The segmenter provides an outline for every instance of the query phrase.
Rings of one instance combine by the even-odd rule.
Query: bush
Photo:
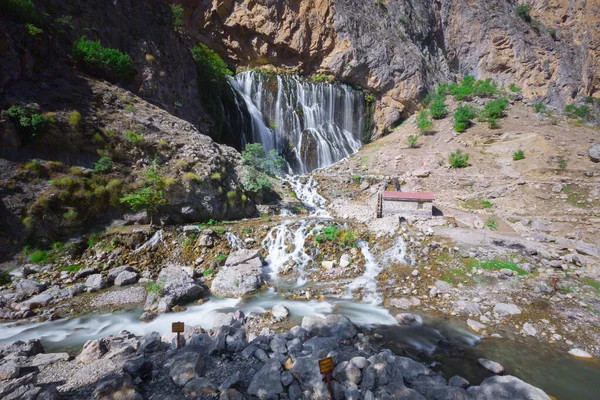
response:
[[[188,182],[194,182],[198,183],[202,182],[202,179],[196,174],[192,172],[188,172],[184,174],[184,180]]]
[[[79,111],[73,110],[69,115],[69,120],[68,118],[69,125],[73,128],[77,128],[81,122],[82,118],[81,113],[77,112]]]
[[[181,27],[184,25],[184,8],[181,4],[177,3],[175,4],[171,4],[170,7],[173,15],[172,20],[174,26]]]
[[[68,224],[72,224],[78,219],[79,215],[76,210],[70,209],[63,214],[63,217]]]
[[[43,30],[39,28],[32,24],[26,24],[26,27],[29,34],[34,37],[43,33]]]
[[[496,230],[498,228],[498,224],[497,220],[493,217],[489,217],[486,222],[485,224],[488,228],[492,230]]]
[[[29,256],[29,261],[35,264],[44,264],[48,262],[50,260],[51,256],[49,252],[47,251],[41,250],[37,250],[32,252]]]
[[[521,89],[513,83],[510,83],[508,87],[510,91],[514,93],[518,93],[521,92]]]
[[[588,120],[591,115],[591,109],[586,105],[577,106],[573,104],[570,104],[565,107],[565,112],[569,118],[576,118],[582,120]]]
[[[567,166],[567,162],[561,155],[558,160],[558,165],[559,169],[564,170],[566,170]]]
[[[127,53],[123,53],[116,49],[108,48],[103,47],[100,41],[87,40],[86,36],[82,36],[74,43],[72,53],[74,58],[92,69],[98,69],[115,74],[121,77],[127,77],[133,74],[133,60]]]
[[[517,161],[525,158],[524,151],[520,149],[513,153],[513,160]]]
[[[515,12],[517,16],[527,22],[531,21],[530,11],[530,7],[527,5],[520,5],[515,8]]]
[[[210,175],[210,179],[216,181],[221,181],[222,179],[222,174],[220,172],[216,172]]]
[[[534,108],[536,113],[542,113],[546,111],[547,109],[546,105],[542,103],[534,103]]]
[[[113,167],[113,162],[112,158],[104,156],[99,159],[94,165],[94,172],[98,173],[102,173],[111,172]]]
[[[460,85],[453,83],[449,83],[438,86],[438,95],[453,95],[458,101],[465,100],[470,100],[473,96],[488,97],[499,93],[496,83],[490,79],[482,80],[476,80],[473,76],[467,75],[463,79]]]
[[[470,125],[472,120],[475,116],[475,112],[474,108],[468,105],[460,105],[455,111],[453,115],[454,121],[454,128],[456,132],[462,132],[466,130]]]
[[[227,77],[232,75],[232,73],[229,69],[224,61],[217,53],[210,49],[204,44],[200,43],[199,45],[191,49],[192,55],[199,67],[199,71],[204,78],[210,82],[215,83],[221,83],[226,81]]]
[[[430,132],[433,127],[433,122],[429,116],[429,114],[427,110],[421,110],[417,116],[417,125],[419,130],[423,133]]]
[[[540,21],[536,19],[532,19],[530,23],[532,28],[532,29],[536,31],[536,33],[539,33],[541,29],[541,25]]]
[[[120,199],[120,202],[128,205],[135,211],[140,209],[149,211],[151,218],[151,225],[152,223],[152,213],[161,205],[167,204],[168,200],[164,192],[166,185],[164,176],[160,174],[160,169],[156,161],[154,161],[145,173],[147,186],[135,192],[126,195]]]
[[[461,149],[458,149],[454,152],[450,153],[449,158],[449,160],[451,167],[456,168],[463,168],[468,166],[469,153],[463,153]]]
[[[440,119],[444,118],[447,114],[447,107],[445,103],[445,98],[443,95],[439,95],[434,98],[429,107],[430,113],[433,119]]]
[[[414,134],[416,135],[409,135],[407,138],[407,143],[410,148],[416,148],[418,144],[418,141],[419,135]]]
[[[141,142],[143,139],[143,137],[141,135],[137,134],[132,131],[125,131],[123,134],[129,142],[133,143],[134,144]]]
[[[278,175],[282,173],[286,165],[285,161],[276,150],[272,150],[267,154],[262,144],[257,143],[247,145],[241,155],[243,164],[247,166],[255,168],[257,170],[272,176]]]
[[[21,133],[28,135],[31,139],[35,139],[40,131],[47,127],[50,121],[46,116],[39,114],[29,107],[12,106],[6,111],[11,119],[16,125],[17,130]]]
[[[499,98],[501,99],[492,100],[487,103],[484,107],[483,112],[483,116],[489,120],[493,118],[495,119],[499,119],[503,117],[505,112],[508,107],[508,100],[504,98]]]

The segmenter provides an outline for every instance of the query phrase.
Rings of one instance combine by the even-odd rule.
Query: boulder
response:
[[[16,296],[18,299],[22,299],[31,296],[31,295],[40,293],[46,288],[45,284],[33,280],[27,279],[20,279],[14,283],[14,287],[15,285]]]
[[[116,376],[110,375],[100,381],[92,393],[91,398],[93,400],[117,399],[130,400],[143,400],[143,397],[138,392],[129,375],[125,373],[125,374]]]
[[[354,337],[357,333],[356,327],[354,325],[347,317],[333,314],[329,314],[324,318],[316,316],[306,316],[303,318],[301,326],[311,334],[322,336],[330,336],[340,340],[347,339]]]
[[[542,390],[530,385],[515,377],[511,376],[494,376],[486,379],[478,386],[474,386],[467,389],[470,398],[480,400],[550,400],[549,396],[545,394]]]
[[[600,144],[594,144],[589,148],[588,152],[590,160],[597,163],[600,162]]]
[[[477,333],[478,333],[486,328],[486,325],[478,321],[470,319],[467,320],[467,325],[468,325],[470,329]]]
[[[495,374],[500,374],[504,372],[504,367],[500,364],[496,362],[486,359],[482,358],[478,358],[478,363],[485,368]]]
[[[74,278],[76,280],[86,277],[87,277],[93,274],[97,273],[97,269],[94,267],[88,267],[90,268],[86,268],[82,269],[75,273]]]
[[[144,310],[146,311],[164,313],[171,311],[172,307],[176,305],[180,305],[198,299],[204,292],[203,288],[191,277],[185,267],[174,265],[170,265],[163,268],[159,274],[158,281],[160,288],[160,293],[148,293]]]
[[[280,319],[284,319],[288,317],[289,315],[289,311],[285,306],[281,305],[276,305],[271,309],[271,313],[275,318]]]
[[[70,357],[68,353],[39,353],[31,360],[30,365],[36,367],[43,366],[55,363],[61,361],[68,361]]]
[[[258,249],[241,249],[230,254],[227,258],[225,262],[225,266],[236,266],[242,264],[258,264],[262,265],[262,258]]]
[[[115,279],[114,281],[115,285],[119,286],[123,286],[127,285],[134,284],[137,282],[137,273],[132,271],[122,271]]]
[[[170,370],[169,375],[176,384],[181,387],[185,386],[189,381],[202,375],[203,375],[205,367],[204,359],[205,355],[201,353],[192,351],[187,351],[177,355],[170,361],[169,366]]]
[[[416,319],[414,315],[410,313],[400,313],[396,315],[396,320],[402,325],[411,325],[416,322]]]
[[[582,349],[576,348],[569,350],[569,354],[575,357],[582,358],[586,358],[590,359],[593,358],[591,354],[586,351]]]
[[[521,310],[519,307],[514,304],[510,303],[497,303],[494,307],[493,312],[499,316],[516,315],[521,314]]]
[[[14,357],[31,357],[37,354],[45,352],[39,339],[31,339],[26,341],[16,341],[12,343],[6,345],[0,346],[0,358],[6,357],[10,355]]]
[[[232,255],[230,255],[224,267],[220,269],[212,283],[211,288],[212,293],[218,296],[236,298],[257,290],[265,283],[261,259],[255,257],[248,259],[252,254],[257,254],[259,251],[247,250],[239,250],[233,254],[233,260],[229,261]],[[235,255],[240,252],[242,255]],[[240,263],[243,261],[247,263]]]
[[[116,267],[110,270],[107,275],[107,279],[109,283],[113,283],[118,276],[124,271],[135,272],[134,268],[129,265],[125,265],[117,267]]]
[[[106,282],[104,278],[101,274],[94,274],[87,277],[85,284],[86,288],[87,288],[92,291],[97,291],[102,289],[106,286]]]
[[[18,376],[20,372],[20,368],[18,364],[12,360],[1,362],[0,367],[0,381],[8,380],[14,378]]]
[[[102,339],[90,340],[85,343],[80,354],[76,358],[77,361],[83,363],[90,363],[99,359],[108,352],[108,348],[106,340],[103,337]]]
[[[280,393],[284,391],[284,388],[281,382],[281,364],[276,360],[268,360],[265,364],[254,376],[248,388],[248,393],[257,397],[260,399],[270,399],[277,398]]]
[[[213,398],[214,395],[217,394],[218,390],[217,386],[211,381],[207,378],[203,377],[198,377],[192,379],[185,384],[183,391],[187,398],[194,399],[198,399]]]
[[[455,375],[449,379],[448,384],[453,387],[466,388],[470,385],[469,381],[462,377],[458,375]]]

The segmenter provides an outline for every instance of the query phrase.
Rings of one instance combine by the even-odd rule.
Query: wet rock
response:
[[[275,318],[280,319],[284,319],[288,317],[289,315],[289,311],[285,306],[281,305],[276,305],[271,309],[271,313]]]
[[[478,361],[479,364],[488,370],[496,374],[500,374],[504,371],[504,367],[500,364],[496,362],[489,360],[481,358],[479,358]]]
[[[537,331],[530,323],[526,322],[523,326],[523,330],[527,335],[535,337],[536,335],[537,337]]]
[[[499,316],[516,315],[521,314],[521,310],[519,307],[514,304],[510,303],[497,303],[494,307],[493,312]]]
[[[582,358],[586,358],[590,359],[593,358],[591,354],[586,351],[582,349],[576,348],[569,350],[569,354],[575,357]]]
[[[486,328],[486,325],[482,323],[475,320],[468,319],[467,321],[467,325],[468,325],[470,329],[477,333],[478,333]]]
[[[16,341],[10,344],[0,346],[0,359],[9,356],[7,355],[12,355],[14,357],[30,357],[44,352],[44,350],[40,340],[38,339],[32,339],[25,341]]]
[[[187,302],[198,299],[202,295],[204,291],[200,285],[190,276],[186,268],[181,268],[183,266],[171,265],[163,268],[159,274],[158,281],[163,286],[159,289],[161,297],[155,293],[148,293],[144,307],[145,311],[155,311],[159,313],[165,313],[170,311],[174,306],[184,304]]]
[[[102,339],[90,340],[85,343],[81,352],[76,358],[77,361],[83,363],[90,363],[99,359],[108,352],[107,342],[103,337]]]
[[[181,387],[185,386],[187,382],[199,376],[203,375],[205,367],[204,355],[193,351],[187,351],[180,354],[176,355],[170,363],[169,369],[170,369],[169,375],[176,384]]]
[[[216,394],[218,390],[216,385],[211,381],[207,378],[203,377],[198,377],[192,379],[185,384],[183,391],[187,398],[196,399],[212,398]]]
[[[257,397],[260,399],[269,399],[276,398],[284,389],[281,380],[281,374],[280,370],[281,364],[275,360],[269,360],[254,376],[248,388],[248,393]]]
[[[233,325],[235,320],[234,317],[233,313],[216,313],[213,324],[212,329],[215,330],[222,326],[231,326]]]
[[[128,374],[124,374],[120,376],[110,376],[101,380],[99,384],[96,387],[91,396],[91,400],[107,400],[112,399],[135,400],[143,400],[143,397],[138,393],[136,388]]]
[[[513,376],[494,376],[484,380],[481,385],[468,388],[467,392],[471,398],[479,400],[550,400],[549,396],[545,394],[542,390],[534,387]]]
[[[311,334],[315,334],[321,336],[331,336],[340,339],[340,340],[347,339],[354,337],[357,333],[356,327],[352,323],[347,317],[338,315],[331,314],[323,318],[315,316],[305,316],[302,321],[302,328],[306,329]]]
[[[20,369],[19,365],[15,361],[9,360],[0,364],[0,381],[3,381],[17,377],[19,375]]]
[[[85,284],[86,288],[87,288],[92,291],[96,291],[100,290],[104,288],[106,284],[106,282],[104,278],[101,274],[94,274],[87,277]]]
[[[137,282],[137,273],[132,271],[123,271],[116,277],[114,283],[118,286],[122,286],[134,284]]]
[[[455,375],[449,379],[448,383],[450,386],[462,388],[467,388],[469,385],[469,381],[462,377],[457,375]]]
[[[396,320],[402,325],[411,325],[416,322],[416,319],[414,315],[409,313],[400,313],[396,315]]]

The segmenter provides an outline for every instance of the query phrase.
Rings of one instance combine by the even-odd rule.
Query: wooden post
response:
[[[329,357],[318,361],[321,374],[325,375],[331,400],[334,400],[335,397],[332,385],[332,373],[334,369],[334,365],[332,357]]]
[[[173,333],[177,333],[177,349],[180,349],[180,333],[184,331],[184,323],[182,322],[173,322],[172,325],[172,331]]]

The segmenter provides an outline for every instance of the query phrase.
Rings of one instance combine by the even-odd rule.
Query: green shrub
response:
[[[534,103],[534,108],[536,113],[541,113],[546,112],[547,108],[545,104],[541,103]]]
[[[44,264],[48,262],[50,260],[51,256],[49,252],[47,251],[41,250],[37,250],[32,252],[29,256],[29,261],[35,264]]]
[[[541,24],[539,20],[534,18],[534,19],[531,20],[530,24],[533,30],[539,33],[541,29]]]
[[[515,8],[515,12],[517,16],[527,22],[531,21],[530,11],[530,7],[527,5],[520,5]]]
[[[564,170],[566,170],[567,166],[567,161],[561,155],[558,160],[558,165],[559,169]]]
[[[61,271],[72,272],[77,272],[83,268],[83,265],[79,264],[73,264],[69,265],[66,265],[59,267],[60,272]]]
[[[11,106],[7,111],[8,115],[15,124],[18,131],[27,135],[33,139],[37,137],[37,134],[45,128],[46,128],[50,121],[46,116],[39,114],[29,107],[15,106]]]
[[[210,82],[215,83],[220,83],[225,82],[227,77],[232,75],[232,73],[227,66],[227,65],[219,55],[201,42],[199,45],[191,49],[192,55],[199,67],[199,70],[204,78]]]
[[[0,7],[1,15],[9,20],[12,20],[18,22],[39,22],[40,18],[40,15],[32,0],[2,0],[0,3]]]
[[[125,131],[123,134],[128,141],[134,144],[136,144],[142,141],[143,139],[143,137],[141,135],[137,134],[132,131]]]
[[[194,182],[198,183],[202,182],[202,179],[196,174],[192,172],[186,172],[183,177],[185,181],[190,182]]]
[[[458,149],[454,152],[450,153],[449,158],[449,160],[451,167],[456,168],[463,168],[468,166],[469,153],[463,153],[461,149]]]
[[[483,112],[483,116],[488,119],[488,120],[492,118],[499,119],[504,117],[505,112],[508,107],[508,100],[504,98],[499,99],[491,100],[484,106]]]
[[[220,172],[216,172],[210,175],[210,179],[216,181],[221,181],[222,179],[222,174]]]
[[[228,191],[226,194],[227,199],[230,205],[231,205],[236,201],[238,197],[238,193],[235,191]]]
[[[98,173],[102,173],[111,172],[113,167],[113,162],[112,158],[104,156],[99,159],[94,165],[94,172]]]
[[[262,144],[258,143],[247,144],[241,155],[243,164],[247,166],[255,168],[257,170],[272,176],[278,175],[282,173],[286,165],[285,161],[276,150],[272,150],[267,154]]]
[[[168,200],[164,192],[166,185],[164,176],[160,174],[160,169],[156,161],[154,161],[145,173],[146,179],[146,186],[121,198],[120,202],[129,205],[134,211],[140,209],[148,211],[151,216],[151,225],[152,223],[152,213],[157,210],[159,206],[169,203]]]
[[[431,115],[433,119],[440,119],[444,118],[447,114],[447,106],[445,103],[445,97],[442,95],[437,95],[433,100],[429,106],[429,110]]]
[[[24,226],[27,231],[31,231],[34,229],[36,222],[36,220],[32,217],[28,216],[23,219],[22,222]]]
[[[43,170],[44,167],[40,161],[36,159],[34,159],[25,163],[23,166],[24,169],[35,174],[40,174]]]
[[[313,75],[312,79],[314,83],[329,82],[333,82],[334,80],[334,78],[330,76],[325,75],[321,75],[315,74],[317,75]]]
[[[133,74],[133,60],[127,53],[123,53],[116,49],[108,48],[103,47],[100,41],[87,40],[86,36],[82,36],[74,43],[72,53],[74,58],[92,69],[99,69],[123,77],[127,77]]]
[[[486,222],[485,224],[488,228],[492,230],[496,230],[498,228],[498,224],[497,220],[493,217],[489,217]]]
[[[500,128],[500,124],[497,118],[493,117],[488,119],[488,125],[489,129],[498,129]]]
[[[78,220],[79,215],[76,210],[71,209],[63,213],[63,217],[67,223],[71,224]]]
[[[556,33],[557,33],[556,29],[553,28],[549,28],[547,31],[550,36],[554,39],[556,40],[557,36],[556,38]]]
[[[493,204],[489,201],[485,200],[481,202],[481,207],[484,208],[492,208],[493,206]]]
[[[565,112],[569,118],[576,118],[582,120],[588,120],[591,115],[591,109],[586,105],[577,106],[574,104],[570,104],[565,107]]]
[[[172,22],[174,26],[181,27],[184,25],[184,8],[181,4],[177,3],[175,4],[171,4],[170,7],[173,15],[172,18]]]
[[[210,275],[215,271],[211,268],[208,269],[203,272],[203,276],[207,277],[208,276]]]
[[[43,30],[39,28],[32,24],[26,24],[26,27],[29,34],[34,37],[43,33]]]
[[[75,110],[69,114],[68,122],[69,124],[72,128],[77,128],[81,122],[82,118],[81,113]]]
[[[508,87],[510,91],[514,93],[518,93],[521,92],[521,88],[520,88],[514,83],[510,83]]]
[[[433,127],[433,122],[429,116],[429,114],[427,110],[422,110],[418,113],[417,118],[417,125],[419,130],[423,133],[430,132]]]
[[[466,75],[463,79],[460,85],[453,83],[448,83],[438,86],[438,95],[453,95],[457,101],[465,100],[469,100],[474,96],[489,97],[499,93],[496,83],[490,79],[482,80],[476,80],[474,76]]]
[[[513,160],[517,161],[525,158],[524,151],[520,149],[513,153]]]
[[[409,147],[412,148],[416,148],[418,145],[418,141],[419,135],[415,135],[409,135],[406,140]]]
[[[353,232],[349,231],[345,229],[342,229],[335,225],[329,225],[322,228],[320,232],[316,230],[312,231],[315,235],[316,233],[315,240],[318,244],[328,241],[336,243],[341,246],[348,247],[356,247],[357,241],[357,235]]]
[[[472,106],[468,105],[460,105],[455,111],[453,115],[454,123],[454,129],[458,132],[462,132],[466,130],[471,124],[471,120],[475,117],[475,110]]]

